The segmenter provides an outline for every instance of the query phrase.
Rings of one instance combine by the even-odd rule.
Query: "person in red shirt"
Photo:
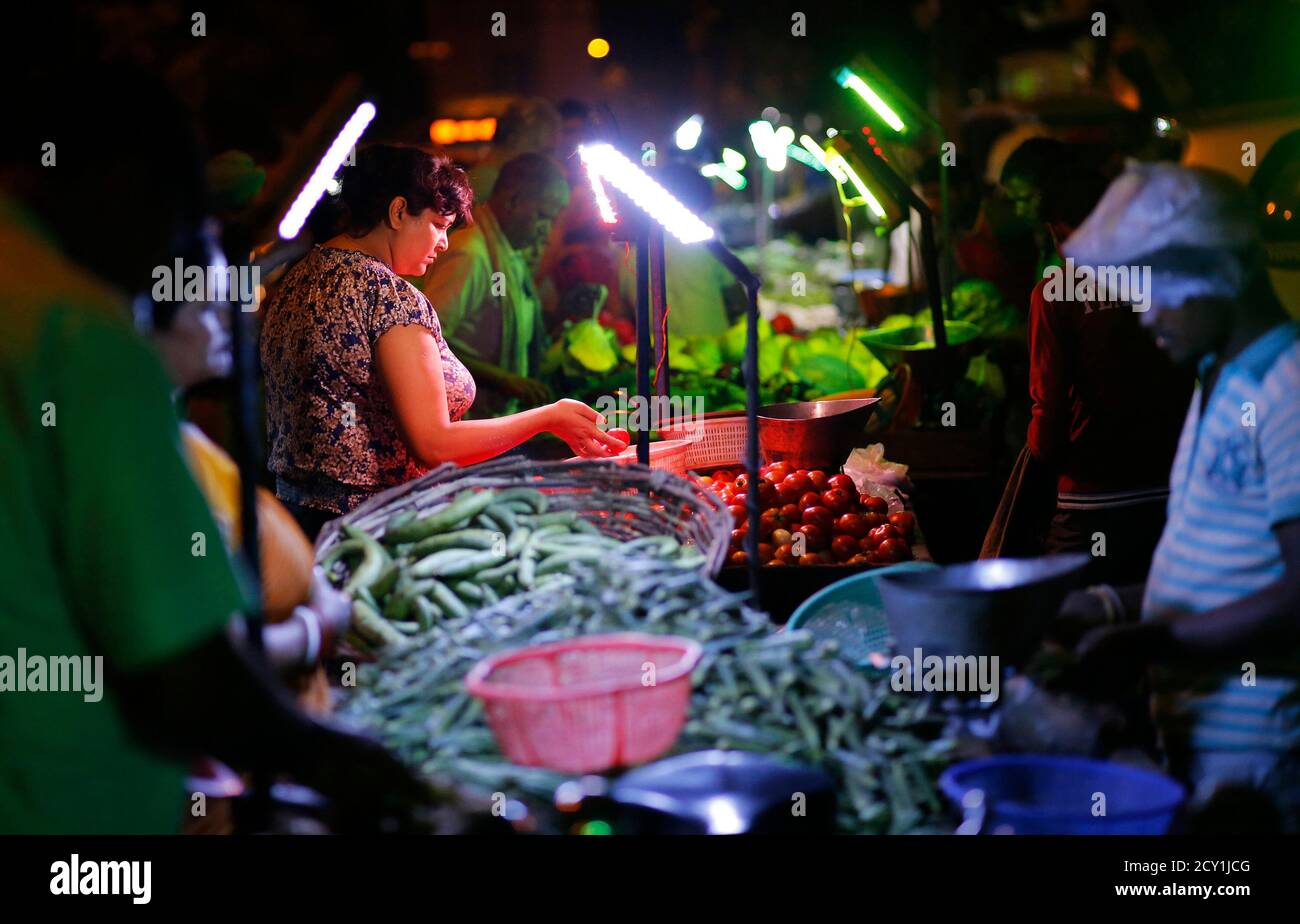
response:
[[[1047,552],[1089,551],[1095,557],[1091,577],[1104,582],[1143,581],[1165,522],[1169,474],[1194,382],[1190,370],[1176,368],[1141,327],[1137,311],[1127,302],[1063,299],[1048,287],[1048,273],[1061,271],[1050,267],[1032,291],[1028,327],[1031,411],[1027,440],[1031,455],[1056,475],[1058,501],[1044,544]],[[1019,169],[1014,152],[1002,174],[1003,185],[1016,191],[1017,210],[1027,219],[1041,224],[1046,238],[1057,245],[1066,239],[1097,203],[1106,185],[1105,178],[1077,162],[1064,145],[1036,171]],[[1066,275],[1065,288],[1072,291],[1071,277]]]

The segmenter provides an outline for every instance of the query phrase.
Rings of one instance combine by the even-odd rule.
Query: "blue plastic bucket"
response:
[[[820,638],[832,638],[840,643],[842,655],[864,670],[884,670],[880,665],[873,665],[869,660],[872,655],[881,656],[887,653],[893,644],[877,581],[884,575],[936,570],[938,566],[931,562],[908,561],[870,569],[842,579],[824,588],[809,598],[795,610],[787,624],[787,630],[807,629]]]
[[[975,789],[983,792],[983,833],[1153,835],[1166,833],[1187,795],[1183,786],[1160,774],[1120,764],[1083,758],[1041,755],[1006,755],[959,763],[947,769],[938,782],[945,795],[960,809],[967,794]]]

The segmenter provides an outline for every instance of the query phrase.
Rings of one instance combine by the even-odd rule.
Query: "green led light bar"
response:
[[[853,90],[860,95],[872,109],[876,113],[896,132],[902,133],[906,132],[906,127],[901,119],[887,103],[861,78],[847,67],[843,67],[836,73],[836,79],[840,86]]]

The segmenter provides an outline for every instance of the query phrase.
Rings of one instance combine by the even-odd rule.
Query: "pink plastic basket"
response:
[[[652,760],[673,745],[685,721],[691,690],[690,676],[702,653],[701,645],[686,638],[625,633],[591,636],[496,654],[478,663],[466,677],[466,689],[483,703],[492,732],[506,757],[514,763],[570,773],[597,772]]]
[[[667,439],[650,444],[649,466],[653,469],[664,469],[683,477],[687,475],[689,469],[688,456],[693,444],[683,440]],[[619,464],[631,464],[637,462],[637,453],[635,443],[612,459]]]
[[[746,418],[741,414],[737,415],[712,417],[707,416],[684,425],[670,425],[661,427],[660,432],[664,439],[672,441],[682,440],[688,443],[689,448],[685,458],[686,469],[716,468],[739,464],[744,457],[745,439],[747,431]]]

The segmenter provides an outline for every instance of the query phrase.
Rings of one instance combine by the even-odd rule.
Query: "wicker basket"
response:
[[[449,462],[420,478],[378,494],[347,515],[325,524],[317,540],[317,557],[338,541],[342,524],[353,525],[377,537],[390,517],[405,510],[428,511],[466,488],[502,488],[526,485],[550,494],[550,510],[575,512],[608,536],[626,540],[649,535],[667,535],[699,549],[704,556],[703,571],[715,576],[726,557],[733,521],[719,497],[706,487],[665,470],[637,465],[588,460],[538,461],[518,458],[494,460],[465,468]]]

